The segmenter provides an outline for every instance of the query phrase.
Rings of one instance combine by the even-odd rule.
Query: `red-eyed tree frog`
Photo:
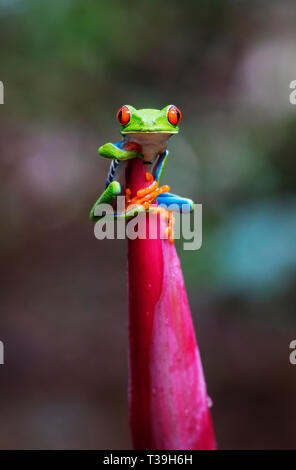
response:
[[[194,207],[193,200],[180,197],[165,190],[167,186],[158,187],[161,178],[169,155],[167,148],[168,139],[179,132],[178,125],[181,119],[181,112],[175,105],[169,105],[161,110],[151,109],[142,109],[138,110],[129,105],[124,105],[117,113],[117,118],[120,124],[120,129],[123,139],[118,143],[106,143],[98,149],[99,154],[106,158],[112,159],[106,182],[105,190],[95,203],[90,212],[90,219],[94,221],[101,217],[95,216],[95,209],[101,204],[114,204],[117,195],[127,195],[128,190],[124,186],[124,180],[121,176],[127,161],[134,158],[141,158],[147,167],[147,174],[151,182],[150,198],[145,197],[145,204],[141,198],[134,198],[133,204],[128,205],[123,213],[115,213],[115,217],[132,217],[140,212],[149,210],[149,205],[156,200],[159,205],[168,207],[173,204],[180,210],[187,211],[192,211]]]

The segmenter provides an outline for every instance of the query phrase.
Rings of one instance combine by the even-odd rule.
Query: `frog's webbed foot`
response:
[[[165,209],[152,204],[157,200],[159,196],[165,193],[169,194],[168,192],[170,188],[166,185],[159,187],[158,181],[154,180],[153,175],[147,172],[146,175],[146,181],[150,181],[152,183],[145,188],[138,190],[135,197],[131,198],[131,191],[128,189],[126,189],[126,214],[130,214],[133,209],[135,209],[136,213],[146,211],[155,213],[160,215],[163,219],[167,221],[167,225],[165,233],[171,243],[173,243],[174,239],[174,232],[173,228],[174,224],[174,218],[173,213]]]
[[[128,189],[126,189],[126,209],[133,205],[142,205],[145,210],[148,210],[150,205],[156,200],[159,195],[165,192],[168,192],[170,188],[166,185],[159,187],[158,182],[154,180],[153,176],[150,173],[146,172],[146,181],[150,181],[151,183],[150,185],[144,188],[137,191],[137,195],[132,198],[131,195],[131,191]]]
[[[141,212],[145,212],[146,210],[143,205],[134,203],[127,207],[121,212],[111,212],[110,214],[106,213],[106,207],[101,207],[102,214],[100,211],[100,206],[107,205],[113,205],[116,198],[121,192],[121,186],[119,182],[113,180],[108,186],[95,203],[92,208],[90,212],[90,221],[96,221],[106,215],[110,216],[114,218],[123,219],[134,217],[136,215]]]
[[[167,210],[179,211],[183,213],[193,212],[194,208],[194,203],[191,199],[187,198],[184,198],[174,194],[167,192],[160,194],[157,198],[158,205],[165,206],[169,209]],[[174,205],[175,207],[170,208],[171,205]]]
[[[98,210],[98,206],[99,206],[103,204],[111,204],[113,203],[115,198],[121,193],[121,186],[119,182],[115,181],[112,181],[108,186],[95,203],[92,208],[90,212],[90,220],[95,221],[101,218],[103,216],[99,215],[95,215]]]

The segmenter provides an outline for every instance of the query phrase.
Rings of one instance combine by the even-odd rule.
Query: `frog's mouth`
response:
[[[167,145],[168,139],[176,132],[163,132],[165,131],[156,132],[131,132],[124,135],[126,141],[133,142],[140,146],[140,152],[144,157],[144,163],[153,163],[156,157],[167,149]]]
[[[179,132],[177,131],[168,131],[158,130],[154,130],[148,131],[150,130],[144,131],[138,131],[134,130],[132,131],[121,131],[121,134],[125,135],[130,134],[176,134]]]

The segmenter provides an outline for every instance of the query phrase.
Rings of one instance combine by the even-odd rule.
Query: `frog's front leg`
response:
[[[118,143],[107,143],[102,146],[98,149],[98,153],[105,158],[121,160],[128,160],[137,157],[143,159],[143,155],[140,152],[140,146],[135,143],[123,140]]]

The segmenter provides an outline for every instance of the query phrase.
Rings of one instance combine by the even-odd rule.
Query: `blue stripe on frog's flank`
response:
[[[114,159],[111,163],[107,177],[106,182],[106,187],[105,185],[106,189],[112,181],[113,181],[116,169],[118,166],[120,162],[120,160],[116,159]]]

